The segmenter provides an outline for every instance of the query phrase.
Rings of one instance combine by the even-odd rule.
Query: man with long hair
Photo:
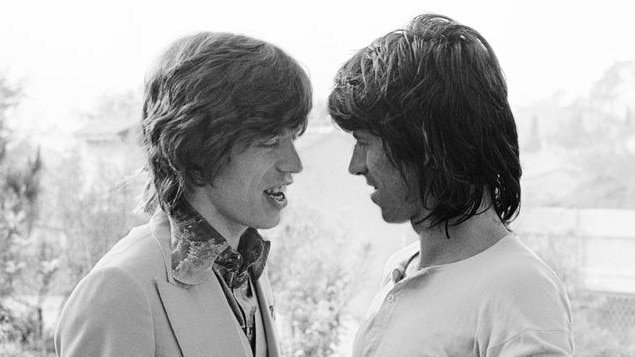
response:
[[[385,222],[411,222],[420,240],[397,253],[388,261],[382,286],[363,319],[354,343],[353,356],[568,356],[574,353],[570,305],[562,284],[554,272],[521,242],[508,226],[519,212],[521,192],[520,184],[521,170],[516,125],[508,102],[505,78],[492,48],[478,32],[445,16],[426,14],[414,18],[405,29],[388,33],[354,55],[340,69],[328,103],[331,116],[340,127],[354,136],[356,141],[349,168],[351,174],[364,176],[368,184],[375,189],[370,198],[379,207]]]
[[[148,183],[146,187],[144,207],[152,216],[148,224],[135,228],[112,248],[77,286],[64,307],[55,332],[55,345],[58,356],[188,356],[279,356],[273,321],[273,302],[266,269],[269,245],[256,230],[275,227],[287,202],[285,187],[292,183],[292,175],[303,170],[293,140],[305,130],[312,98],[309,80],[303,69],[287,54],[271,44],[245,36],[226,33],[200,33],[178,40],[168,47],[147,76],[144,95],[141,138],[147,158]]]

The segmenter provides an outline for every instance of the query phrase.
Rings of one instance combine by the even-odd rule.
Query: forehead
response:
[[[289,137],[294,139],[303,134],[304,130],[301,126],[301,128],[283,128],[277,132],[269,133],[264,133],[255,137],[253,141],[255,143],[268,140],[275,138],[285,138]]]
[[[290,137],[294,139],[304,131],[302,129],[294,128],[283,128],[277,132],[253,132],[242,136],[233,146],[236,150],[243,150],[253,146],[260,144],[265,141],[271,140],[275,138],[283,138]]]

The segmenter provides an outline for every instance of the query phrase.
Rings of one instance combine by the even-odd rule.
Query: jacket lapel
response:
[[[245,338],[241,338],[242,333],[220,287],[214,277],[207,282],[187,288],[174,285],[168,282],[157,279],[157,286],[161,299],[174,333],[184,357],[205,357],[217,355],[228,356],[239,356],[252,357],[251,349]]]
[[[260,307],[267,345],[268,357],[279,357],[278,341],[276,327],[273,320],[273,297],[266,270],[265,270],[260,278],[255,284],[258,301]]]

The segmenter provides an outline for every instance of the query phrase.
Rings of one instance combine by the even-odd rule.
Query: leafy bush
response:
[[[277,306],[278,324],[282,331],[281,341],[283,355],[298,357],[316,357],[331,356],[338,348],[346,306],[364,278],[365,267],[368,261],[370,246],[366,244],[361,246],[353,246],[342,231],[327,230],[316,212],[304,207],[289,213],[282,224],[268,234],[272,242],[272,250],[270,260],[270,276]]]

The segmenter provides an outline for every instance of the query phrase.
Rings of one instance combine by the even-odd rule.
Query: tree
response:
[[[635,174],[635,150],[629,143],[635,141],[635,133],[631,124],[630,111],[635,99],[635,62],[618,62],[607,71],[601,80],[596,83],[592,89],[590,99],[585,103],[579,101],[576,108],[571,108],[586,120],[571,125],[584,126],[586,141],[578,137],[570,160],[579,168],[580,176],[585,177],[562,202],[563,205],[576,207],[611,208],[635,208],[635,182],[631,179]]]
[[[635,129],[632,122],[632,110],[635,105],[635,61],[616,62],[592,88],[588,96],[578,98],[567,106],[560,106],[557,100],[550,101],[547,107],[534,107],[534,114],[539,110],[547,115],[541,115],[541,130],[550,144],[555,156],[563,156],[559,168],[567,170],[572,174],[568,192],[564,191],[548,204],[567,207],[588,208],[635,208],[635,181],[631,179],[635,173]],[[549,132],[545,129],[547,125],[557,123]]]
[[[141,151],[134,141],[140,110],[140,103],[134,92],[125,92],[101,97],[95,104],[93,110],[82,115],[87,119],[84,127],[75,133],[76,145],[56,158],[51,158],[44,180],[45,187],[40,227],[54,236],[59,246],[64,248],[59,251],[60,273],[56,279],[54,293],[67,297],[76,285],[117,241],[125,236],[132,227],[146,221],[145,214],[135,213],[143,186],[142,178],[132,172],[140,166]]]
[[[17,284],[27,267],[35,261],[29,254],[33,244],[29,239],[38,211],[37,201],[40,191],[40,176],[42,165],[39,149],[32,153],[28,144],[11,142],[12,132],[7,123],[10,111],[19,104],[22,94],[21,88],[10,83],[4,75],[0,75],[0,282],[0,342],[13,339],[22,339],[41,336],[41,318],[36,320],[33,328],[27,326],[24,330],[16,329],[17,325],[23,325],[10,309],[3,305],[6,299],[13,296]],[[46,274],[53,274],[55,269],[51,270],[49,265]]]
[[[284,222],[268,234],[272,239],[272,250],[270,260],[270,277],[275,296],[279,325],[282,329],[283,356],[331,357],[338,347],[348,303],[364,278],[363,271],[368,262],[370,245],[352,246],[342,232],[326,229],[317,213],[306,207],[288,213]]]
[[[7,115],[9,111],[18,105],[21,97],[21,89],[9,83],[5,76],[0,75],[0,279],[3,283],[0,287],[0,298],[12,295],[15,282],[26,265],[22,259],[22,252],[36,216],[37,210],[37,197],[40,191],[39,182],[39,175],[42,165],[39,150],[31,157],[20,157],[18,152],[10,148],[11,131],[7,124]]]
[[[138,199],[143,184],[138,180],[123,180],[124,174],[115,166],[105,160],[100,163],[98,172],[94,175],[95,179],[86,185],[86,175],[81,164],[82,160],[79,150],[75,149],[48,171],[46,202],[42,212],[45,217],[42,223],[46,230],[59,233],[60,244],[63,248],[59,255],[61,273],[56,284],[56,293],[68,297],[77,283],[89,272],[98,261],[117,241],[125,236],[132,227],[142,223],[145,219],[145,214],[135,214],[134,209],[139,204]]]
[[[538,118],[534,115],[531,119],[531,125],[528,140],[525,148],[529,151],[533,152],[541,150],[541,140],[539,128]]]

